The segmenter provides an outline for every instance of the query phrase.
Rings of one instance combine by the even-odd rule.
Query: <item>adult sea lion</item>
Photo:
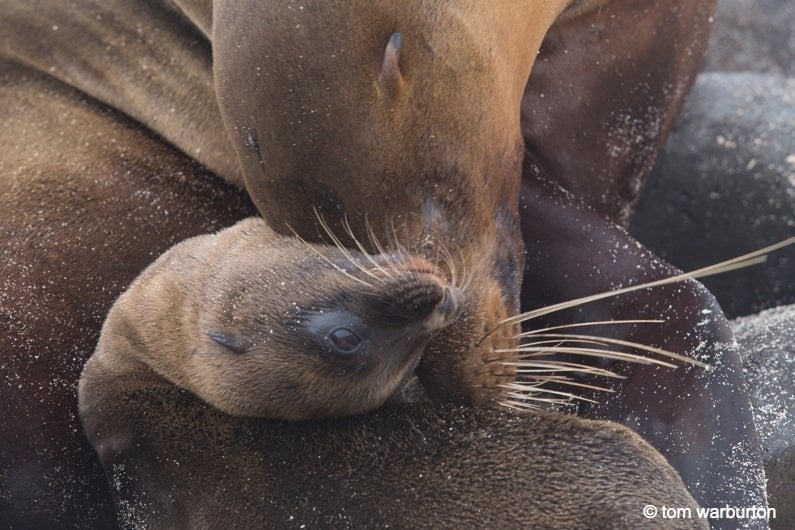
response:
[[[482,402],[503,400],[505,382],[515,375],[494,369],[517,353],[512,327],[500,324],[515,310],[514,292],[523,260],[522,306],[526,309],[678,273],[673,267],[642,249],[623,231],[642,183],[693,81],[707,37],[713,2],[527,2],[494,7],[469,1],[441,8],[422,2],[397,5],[375,2],[304,4],[302,9],[214,2],[214,69],[221,112],[240,160],[247,191],[278,232],[288,225],[310,240],[322,236],[310,211],[315,207],[336,228],[348,218],[362,234],[367,226],[385,239],[393,222],[401,226],[401,242],[422,254],[425,248],[445,247],[460,273],[473,276],[462,317],[431,342],[417,372],[425,387],[437,396]],[[596,327],[594,335],[614,336],[695,356],[714,367],[713,372],[675,370],[660,378],[656,368],[629,368],[616,396],[581,412],[630,424],[670,458],[702,504],[711,506],[752,502],[764,506],[764,475],[741,369],[728,325],[713,297],[697,282],[634,294],[632,298],[593,304],[580,315],[567,315],[566,322],[668,317],[660,326]],[[516,251],[517,202],[521,203],[521,225],[526,261]],[[375,217],[372,204],[384,205]]]
[[[16,183],[3,188],[3,232],[10,244],[4,266],[3,313],[11,325],[4,327],[4,417],[8,419],[0,462],[0,488],[17,519],[61,522],[101,520],[106,504],[96,498],[96,465],[77,428],[72,388],[83,360],[93,348],[104,312],[118,293],[152,257],[180,239],[249,215],[252,210],[217,182],[199,191],[196,160],[232,184],[244,182],[258,205],[282,205],[265,213],[280,231],[290,222],[305,239],[319,240],[312,205],[337,228],[346,214],[360,233],[368,223],[384,242],[393,222],[410,249],[445,247],[453,256],[456,268],[474,281],[465,293],[467,312],[431,344],[419,372],[437,396],[487,400],[500,395],[497,385],[513,377],[490,349],[513,334],[507,327],[476,348],[487,328],[517,310],[522,256],[517,212],[521,150],[573,159],[551,133],[566,124],[564,138],[594,129],[603,117],[577,98],[613,85],[611,102],[621,111],[623,90],[636,96],[649,87],[671,95],[659,100],[648,135],[590,135],[594,138],[640,139],[607,152],[580,148],[576,158],[591,158],[595,168],[625,160],[634,170],[616,175],[642,174],[677,110],[696,67],[710,7],[697,2],[659,2],[644,15],[630,2],[560,2],[501,4],[501,9],[476,16],[484,7],[474,3],[392,5],[369,3],[349,13],[339,25],[327,23],[352,6],[341,3],[305,4],[303,19],[292,21],[284,12],[240,13],[241,4],[216,3],[211,15],[209,2],[154,2],[132,6],[120,1],[80,3],[79,9],[55,1],[4,1],[0,23],[2,72],[2,174]],[[571,109],[567,120],[534,120],[549,128],[519,135],[518,107],[530,67],[547,32],[559,30],[585,38],[570,53],[561,45],[545,59],[555,66],[544,79],[573,80],[564,90],[541,91],[532,77],[526,88],[541,103],[523,109]],[[279,50],[286,69],[255,70],[272,50]],[[635,83],[608,83],[634,72],[638,65],[655,65]],[[731,479],[718,475],[692,487],[697,495]],[[618,212],[632,199],[605,188],[603,206],[616,199]],[[616,123],[643,124],[648,115],[633,109]],[[262,49],[256,40],[272,30],[286,38]],[[216,94],[225,99],[225,121],[232,138],[223,133]],[[319,167],[338,177],[327,183],[310,179]],[[221,195],[215,212],[208,210],[201,193]],[[611,66],[584,72],[583,59]],[[549,171],[554,180],[570,174],[560,164]],[[245,69],[239,73],[232,66],[242,57],[250,57]],[[59,322],[59,344],[51,337],[51,322]],[[241,154],[241,171],[231,155],[230,144]],[[548,259],[542,267],[554,272],[561,263]],[[260,174],[260,158],[272,168],[272,174]],[[373,90],[363,99],[354,97],[369,86]],[[388,215],[368,215],[376,206]],[[320,47],[321,55],[301,53]]]
[[[314,210],[342,237],[346,219],[363,242],[369,230],[388,246],[397,243],[426,258],[449,255],[451,264],[464,278],[462,315],[430,343],[420,366],[420,378],[432,395],[484,402],[499,393],[498,385],[513,379],[496,350],[513,344],[514,329],[507,326],[487,336],[486,332],[519,310],[522,252],[517,210],[522,147],[518,110],[533,58],[546,30],[565,6],[565,2],[503,4],[497,11],[487,4],[466,1],[455,4],[352,1],[348,2],[312,2],[297,6],[218,1],[213,3],[213,67],[221,113],[240,162],[246,187],[260,211],[279,234],[293,230],[309,241],[324,241]],[[481,25],[486,18],[505,32]],[[461,115],[457,109],[478,109]]]

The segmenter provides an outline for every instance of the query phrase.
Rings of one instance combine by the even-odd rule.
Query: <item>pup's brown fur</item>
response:
[[[113,394],[132,395],[141,388],[174,385],[188,390],[220,410],[231,415],[293,420],[358,414],[376,409],[412,377],[421,353],[431,336],[454,320],[460,308],[458,289],[447,284],[427,261],[403,255],[369,257],[322,245],[310,246],[296,238],[276,236],[260,218],[252,218],[214,235],[197,236],[176,245],[145,270],[115,303],[105,322],[96,351],[87,363],[79,387],[81,417],[92,444],[106,422],[125,415]]]

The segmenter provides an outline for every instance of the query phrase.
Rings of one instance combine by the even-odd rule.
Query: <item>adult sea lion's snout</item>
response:
[[[518,329],[515,325],[502,325],[502,322],[516,313],[509,293],[494,274],[473,273],[458,292],[457,303],[460,307],[454,323],[441,330],[429,343],[418,367],[417,374],[426,394],[432,398],[465,402],[483,403],[497,401],[503,391],[502,385],[513,382],[516,374],[510,362],[515,361]]]

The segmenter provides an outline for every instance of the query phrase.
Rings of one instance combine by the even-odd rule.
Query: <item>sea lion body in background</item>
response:
[[[585,9],[576,22],[556,24],[547,35],[528,84],[522,106],[522,125],[527,147],[523,167],[520,209],[526,253],[521,307],[526,310],[678,274],[677,269],[645,249],[624,230],[644,179],[692,84],[700,61],[688,50],[705,48],[714,3],[688,2],[643,4],[635,2],[599,2],[599,9]],[[691,281],[598,301],[523,324],[526,330],[563,324],[631,319],[665,319],[661,324],[590,326],[588,334],[656,346],[691,356],[711,365],[711,369],[681,368],[674,370],[638,365],[617,367],[627,380],[611,387],[617,391],[609,396],[585,393],[600,404],[580,403],[579,415],[616,421],[632,427],[669,459],[702,506],[766,506],[764,474],[738,349],[726,319],[713,296],[699,282]],[[577,84],[594,88],[583,93],[572,90],[566,74],[588,52],[598,59]],[[733,527],[738,521],[711,521],[717,527]],[[750,526],[765,527],[762,521],[741,521]],[[748,461],[749,467],[741,470],[735,462]],[[553,93],[555,104],[547,102]]]
[[[125,426],[141,434],[136,445],[121,453],[107,469],[123,527],[226,528],[232,522],[241,527],[288,528],[313,527],[535,527],[560,529],[709,528],[706,520],[697,518],[696,504],[673,469],[651,446],[622,425],[546,413],[518,414],[436,402],[386,407],[370,415],[305,422],[282,422],[229,417],[173,386],[146,389],[128,400],[124,413]],[[643,510],[646,505],[682,507],[691,510],[692,519],[645,518]],[[205,484],[213,487],[173,487],[180,484]]]
[[[708,9],[697,2],[658,2],[644,25],[660,31],[639,31],[636,18],[618,33],[630,39],[630,46],[599,24],[621,19],[622,11],[637,13],[630,2],[557,2],[506,5],[503,12],[467,17],[485,7],[463,2],[437,14],[438,4],[414,3],[404,16],[390,3],[376,20],[369,4],[346,19],[344,26],[371,28],[376,35],[338,31],[324,11],[279,31],[305,31],[302,43],[323,48],[320,56],[301,54],[299,45],[279,43],[276,48],[289,64],[293,89],[311,86],[327,92],[290,92],[269,102],[288,113],[272,123],[242,123],[227,106],[225,120],[232,139],[223,134],[216,95],[248,106],[261,80],[277,71],[256,70],[257,50],[242,51],[245,34],[209,13],[209,2],[156,2],[132,6],[122,2],[82,2],[79,9],[52,1],[28,2],[6,0],[0,30],[2,138],[3,204],[2,234],[9,243],[3,271],[4,352],[3,418],[8,418],[0,456],[0,480],[6,520],[47,526],[108,521],[107,502],[97,483],[97,466],[74,415],[74,382],[98,335],[102,318],[114,298],[153,257],[181,239],[222,226],[251,214],[250,204],[199,169],[196,160],[228,182],[245,185],[260,207],[268,201],[282,208],[266,212],[282,231],[290,220],[305,239],[318,240],[313,205],[337,229],[346,215],[360,235],[367,211],[380,210],[367,220],[382,238],[394,220],[399,238],[413,251],[441,246],[455,257],[459,271],[475,280],[467,291],[469,312],[430,348],[420,373],[439,396],[481,400],[500,395],[496,385],[513,377],[500,361],[471,346],[493,324],[517,309],[522,257],[517,213],[521,151],[591,159],[597,168],[607,160],[599,149],[570,152],[552,140],[555,127],[571,123],[577,133],[590,131],[603,116],[565,102],[609,85],[633,93],[644,87],[680,87],[658,104],[666,116],[674,116],[697,66]],[[527,87],[547,109],[570,109],[565,120],[547,120],[547,130],[520,133],[518,111],[527,73],[549,28],[585,36],[580,46],[548,55],[550,77],[576,82],[563,90],[533,91],[533,77]],[[638,149],[650,160],[671,120],[657,121],[632,149],[612,149],[611,162],[632,161]],[[226,39],[227,52],[251,58],[253,69],[221,75],[228,64],[212,64],[210,34],[215,41]],[[635,83],[610,83],[634,71],[640,61],[665,74]],[[588,248],[594,237],[576,240],[596,266],[614,263]],[[251,16],[248,37],[259,37],[279,15],[268,15],[260,25]],[[619,51],[630,60],[602,69],[584,69],[582,61],[604,64]],[[632,199],[605,189],[603,205],[613,202],[620,213]],[[216,84],[239,74],[238,93],[214,86],[210,66],[216,67]],[[541,268],[554,275],[568,255],[542,259]],[[396,24],[411,19],[434,32],[422,34]],[[215,13],[234,18],[238,8],[215,4]],[[346,100],[364,87],[378,98]],[[620,120],[642,124],[646,115],[632,112]],[[710,492],[715,481],[732,482],[718,475],[698,487]],[[483,345],[488,349],[511,334],[505,330]],[[524,235],[528,247],[541,250],[546,243]],[[260,156],[275,172],[260,178]],[[338,180],[316,181],[318,166]],[[547,177],[556,180],[569,173],[552,166]],[[354,91],[336,90],[336,82],[350,80]],[[242,172],[232,158],[230,144],[241,154]],[[572,284],[578,289],[590,288],[587,275]],[[598,206],[597,193],[582,193],[585,201]],[[615,17],[593,19],[613,5]],[[622,108],[621,90],[612,91],[617,109]],[[753,443],[746,426],[740,426],[741,437]],[[525,286],[544,278],[526,274]],[[631,162],[637,177],[646,165]],[[340,49],[330,41],[350,37]],[[371,71],[362,66],[369,52]],[[650,417],[637,411],[640,424]],[[328,10],[347,6],[325,3]],[[531,292],[524,304],[536,304]],[[670,403],[656,403],[663,413]]]
[[[244,193],[222,181],[233,182],[237,163],[224,135],[212,88],[210,43],[185,15],[168,2],[82,1],[76,3],[2,0],[0,22],[0,232],[1,249],[0,280],[0,418],[0,526],[18,528],[110,528],[117,522],[101,467],[78,422],[76,384],[86,360],[95,347],[103,321],[114,300],[147,265],[174,244],[189,237],[218,230],[256,212]]]
[[[0,61],[0,146],[3,188],[0,194],[2,257],[0,264],[0,310],[4,324],[0,330],[0,418],[0,526],[16,528],[108,528],[116,524],[111,502],[100,466],[78,423],[76,386],[83,364],[96,344],[103,321],[114,299],[151,261],[178,241],[226,226],[256,212],[243,193],[231,187],[139,125],[49,77],[7,61]]]

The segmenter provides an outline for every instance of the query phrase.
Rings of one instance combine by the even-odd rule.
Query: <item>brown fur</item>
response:
[[[359,414],[378,408],[412,376],[422,351],[432,335],[453,321],[460,308],[458,290],[446,284],[426,261],[399,255],[370,257],[320,245],[310,246],[298,239],[276,236],[260,218],[251,218],[215,235],[201,236],[184,241],[167,252],[141,274],[111,308],[97,346],[82,375],[79,389],[81,418],[91,441],[110,416],[123,417],[126,411],[115,408],[114,393],[133,394],[141,388],[174,385],[188,390],[220,410],[233,415],[292,420]],[[351,353],[334,347],[330,337],[337,330],[352,331],[360,341]]]
[[[390,407],[375,414],[327,421],[290,423],[231,418],[172,388],[148,389],[118,398],[126,415],[116,417],[108,432],[135,441],[106,463],[123,527],[222,528],[230,526],[268,528],[301,527],[537,528],[562,529],[708,528],[707,522],[696,518],[696,504],[671,466],[642,439],[621,425],[543,413],[523,415],[461,407],[441,403]],[[642,510],[646,504],[690,508],[694,519],[645,519]],[[204,484],[212,487],[178,487],[183,484]]]
[[[457,308],[442,303],[453,295],[424,260],[394,256],[382,262],[389,275],[374,270],[377,279],[364,274],[338,249],[277,236],[259,219],[248,219],[217,234],[196,237],[176,245],[143,272],[111,308],[96,351],[86,365],[80,381],[80,413],[85,432],[97,452],[113,488],[122,527],[217,528],[225,525],[278,527],[288,524],[326,525],[339,515],[347,526],[452,526],[542,526],[548,528],[633,528],[639,525],[670,528],[702,528],[705,520],[649,521],[641,510],[648,504],[695,509],[695,504],[676,473],[655,450],[629,430],[618,425],[545,414],[517,416],[427,404],[406,408],[390,408],[379,415],[329,423],[304,422],[294,425],[233,418],[206,407],[181,388],[228,414],[294,420],[363,412],[377,408],[411,373],[431,333],[452,322]],[[299,318],[308,309],[313,313],[349,310],[375,331],[367,356],[378,362],[350,373],[307,337],[310,326]],[[229,350],[208,336],[219,331],[232,345],[245,345],[246,352]],[[405,315],[397,327],[385,320],[401,314]],[[378,371],[397,355],[403,362]],[[311,511],[298,508],[303,499],[311,499]],[[352,255],[361,265],[373,265],[358,253]],[[210,490],[182,484],[213,483]],[[356,282],[349,275],[374,284],[374,289]],[[199,451],[201,459],[185,458]]]
[[[323,240],[312,209],[317,209],[337,233],[342,233],[343,220],[347,217],[362,240],[368,225],[383,242],[398,239],[402,245],[433,260],[442,249],[452,256],[452,265],[464,278],[465,311],[457,322],[431,342],[420,366],[420,377],[429,392],[446,398],[482,402],[499,395],[498,384],[511,381],[514,372],[498,361],[506,356],[493,351],[515,344],[511,326],[484,337],[502,319],[518,312],[522,254],[517,208],[523,143],[517,109],[542,36],[568,2],[502,2],[497,10],[492,4],[469,0],[454,2],[345,1],[306,2],[302,7],[220,1],[214,2],[214,71],[221,113],[241,163],[246,188],[262,213],[278,233],[288,233],[288,226],[308,240]]]
[[[547,178],[559,184],[604,217],[621,226],[627,226],[645,178],[664,143],[699,70],[709,37],[716,0],[675,0],[644,2],[633,0],[582,0],[573,3],[547,32],[522,99],[521,126],[526,147],[523,173],[525,179]]]
[[[9,503],[0,513],[15,526],[45,528],[55,526],[77,527],[80,521],[99,528],[114,524],[105,482],[93,451],[81,432],[77,415],[76,384],[86,359],[94,349],[104,318],[112,303],[130,281],[158,255],[182,239],[221,228],[255,212],[247,199],[148,131],[50,77],[14,63],[0,60],[0,215],[0,253],[0,354],[3,358],[0,373],[0,496]]]
[[[473,348],[487,327],[518,308],[521,257],[517,214],[519,165],[524,145],[529,169],[576,190],[584,201],[619,220],[644,170],[685,94],[655,102],[666,109],[660,127],[614,159],[611,142],[593,150],[588,140],[565,144],[582,133],[593,141],[606,103],[620,112],[626,96],[641,87],[666,90],[672,78],[647,76],[627,81],[638,64],[658,65],[663,58],[691,57],[684,69],[667,60],[659,71],[692,78],[701,49],[704,12],[679,14],[693,25],[668,23],[680,7],[711,3],[690,1],[653,3],[671,8],[648,10],[650,25],[633,16],[626,26],[602,26],[636,10],[632,1],[575,1],[555,26],[554,19],[567,2],[532,3],[533,10],[519,3],[472,17],[485,3],[461,2],[462,10],[448,18],[413,9],[441,4],[370,3],[337,24],[328,12],[281,28],[297,29],[298,46],[281,39],[264,53],[289,63],[261,75],[302,74],[308,82],[277,100],[254,92],[256,67],[220,74],[235,63],[212,64],[210,41],[228,35],[227,52],[251,67],[258,50],[241,50],[243,22],[271,31],[274,19],[290,22],[288,15],[250,16],[225,33],[206,0],[136,3],[83,0],[76,6],[45,0],[5,0],[0,21],[0,150],[2,237],[8,242],[2,263],[3,373],[0,415],[8,426],[0,442],[0,496],[6,499],[8,521],[102,526],[108,522],[107,499],[97,479],[98,467],[75,419],[73,389],[81,366],[94,347],[104,315],[114,298],[155,256],[179,240],[229,224],[253,212],[245,200],[195,164],[199,162],[229,183],[245,183],[257,204],[275,203],[267,213],[283,232],[284,222],[294,218],[296,229],[307,239],[319,240],[312,205],[337,227],[346,213],[360,236],[365,212],[382,239],[394,220],[400,240],[431,258],[440,246],[450,250],[459,273],[473,279],[465,294],[467,311],[452,330],[430,346],[421,371],[429,388],[444,397],[490,399],[497,384],[513,377],[490,353],[500,337]],[[547,31],[550,38],[525,92],[523,136],[519,134],[518,104],[527,74]],[[245,128],[263,119],[263,102],[287,111],[250,138]],[[607,175],[622,174],[630,180],[592,187],[588,181],[609,160]],[[600,268],[613,261],[586,237],[581,251]],[[396,71],[386,44],[396,30],[405,35]],[[527,246],[543,254],[556,229],[539,239],[528,231]],[[560,267],[577,263],[547,259],[542,266],[554,278]],[[351,90],[325,95],[326,83],[352,82]],[[225,97],[227,138],[216,96]],[[261,175],[255,145],[271,169]],[[607,68],[590,68],[612,57],[623,59]],[[690,384],[676,393],[677,402],[696,389]],[[590,99],[588,94],[604,94],[607,86],[613,99]],[[361,26],[373,33],[349,32],[342,28]],[[610,33],[636,36],[628,44]],[[317,180],[318,168],[336,181]],[[564,43],[584,37],[570,52]],[[229,146],[241,153],[241,171]],[[643,124],[643,115],[632,114],[627,119]],[[310,55],[300,53],[303,45],[316,48]],[[587,275],[575,287],[590,286]],[[748,426],[738,427],[745,442]],[[638,417],[627,402],[628,416]]]
[[[490,334],[496,323],[517,310],[516,288],[525,258],[521,305],[528,309],[676,272],[672,266],[642,250],[623,231],[642,183],[697,73],[715,3],[692,0],[660,1],[499,2],[499,9],[486,2],[362,2],[305,3],[303,8],[273,9],[271,5],[221,1],[214,3],[214,71],[222,116],[241,162],[244,181],[255,203],[278,232],[288,225],[310,240],[323,238],[311,210],[316,207],[337,231],[346,217],[360,234],[368,224],[384,239],[397,224],[399,242],[428,257],[444,247],[461,275],[472,280],[464,290],[465,310],[460,319],[429,344],[417,373],[431,396],[479,403],[506,398],[503,383],[514,381],[515,328],[507,325]],[[764,482],[748,399],[727,322],[709,293],[693,282],[598,304],[565,315],[567,321],[671,317],[664,325],[591,328],[596,337],[612,335],[700,357],[718,368],[708,373],[695,370],[666,372],[647,366],[622,368],[627,380],[615,384],[615,396],[597,396],[604,406],[580,408],[582,413],[631,425],[673,461],[700,500],[711,506],[742,502],[745,497],[764,505]],[[518,251],[517,220],[527,254]]]

